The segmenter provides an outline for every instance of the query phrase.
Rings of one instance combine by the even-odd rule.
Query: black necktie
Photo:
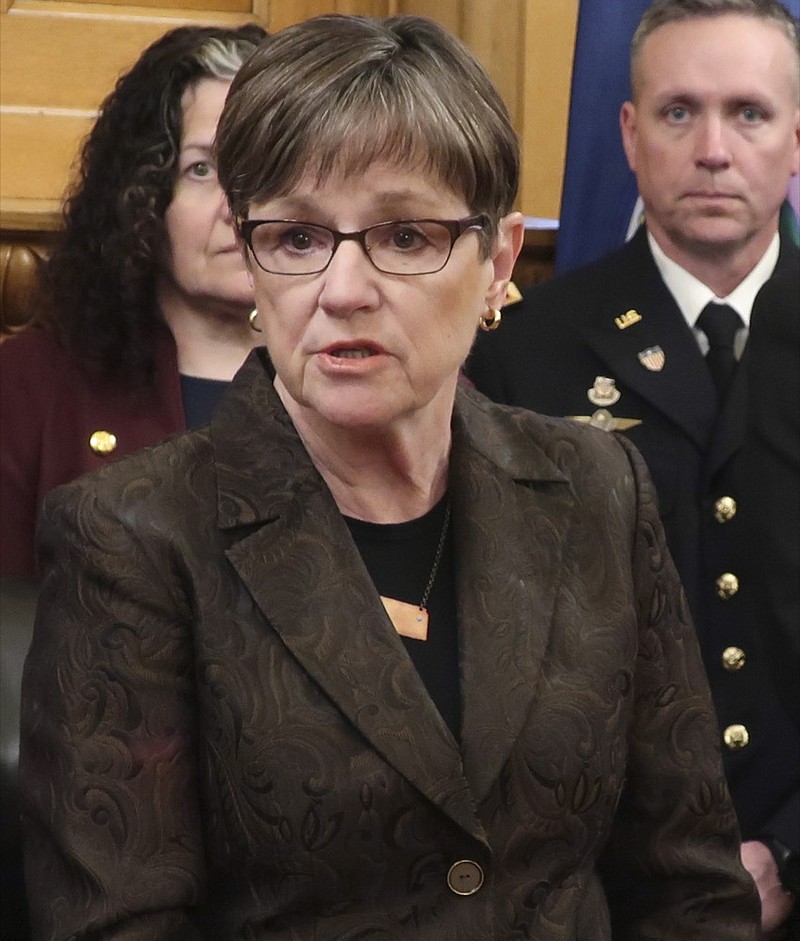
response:
[[[734,341],[737,330],[744,325],[737,312],[727,305],[710,302],[702,311],[697,321],[697,326],[707,337],[709,345],[706,361],[720,398],[724,397],[736,367],[736,359],[734,353]]]

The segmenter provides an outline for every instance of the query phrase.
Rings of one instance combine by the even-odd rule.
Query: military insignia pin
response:
[[[619,401],[622,393],[616,388],[615,380],[607,377],[597,376],[591,389],[586,392],[590,402],[598,407],[592,415],[570,415],[565,417],[576,422],[586,423],[596,428],[606,431],[624,431],[641,424],[641,419],[623,418],[614,417],[607,408]]]
[[[652,346],[641,351],[637,354],[639,360],[648,370],[657,372],[662,370],[665,364],[665,354],[663,350],[660,346]]]
[[[507,284],[506,294],[502,306],[506,306],[522,300],[522,294],[512,280]]]
[[[643,319],[641,314],[639,314],[635,309],[631,309],[626,312],[616,317],[614,321],[619,330],[624,330],[639,322]]]
[[[601,408],[595,411],[591,416],[575,416],[577,415],[565,416],[570,420],[586,424],[604,431],[625,431],[643,423],[640,419],[614,417],[607,409]]]
[[[587,391],[587,396],[590,402],[595,405],[605,407],[615,404],[620,399],[621,395],[615,384],[615,380],[607,377],[597,376],[594,381],[592,388]]]

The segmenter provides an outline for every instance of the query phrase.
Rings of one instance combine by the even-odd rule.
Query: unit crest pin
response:
[[[616,403],[620,399],[621,395],[615,384],[615,380],[611,378],[601,376],[597,376],[592,387],[587,392],[587,397],[592,404],[602,407],[607,407]]]
[[[597,376],[591,389],[587,390],[587,396],[590,402],[599,407],[590,415],[570,415],[566,417],[574,421],[588,424],[596,428],[606,431],[625,431],[642,423],[640,419],[626,418],[619,418],[612,415],[607,408],[620,400],[622,394],[616,387],[615,380],[609,377]]]

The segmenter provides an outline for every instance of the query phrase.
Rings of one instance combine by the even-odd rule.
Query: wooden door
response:
[[[177,6],[166,8],[156,0],[142,0],[135,6],[112,0],[0,0],[0,230],[23,234],[58,229],[60,202],[80,141],[92,123],[98,106],[120,73],[133,63],[143,48],[169,28],[187,22],[233,24],[256,20],[272,31],[314,15],[333,12],[378,16],[406,13],[429,15],[463,38],[481,60],[505,98],[522,141],[523,173],[519,206],[527,215],[555,217],[559,212],[569,81],[578,0],[174,0]]]

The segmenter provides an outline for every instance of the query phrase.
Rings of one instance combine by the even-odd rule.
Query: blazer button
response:
[[[749,733],[745,725],[737,724],[732,724],[725,729],[723,733],[723,739],[726,746],[731,750],[739,750],[745,747],[749,744]]]
[[[717,594],[721,599],[726,600],[732,598],[739,591],[739,580],[733,573],[724,573],[716,579]]]
[[[727,671],[734,672],[741,670],[746,661],[746,654],[742,648],[735,646],[729,646],[724,649],[722,653],[722,662],[724,667]]]
[[[477,892],[481,887],[484,881],[484,873],[482,867],[476,862],[469,860],[460,860],[452,865],[447,875],[447,883],[452,892],[461,896],[468,896]]]
[[[105,456],[112,453],[117,448],[117,441],[116,437],[113,433],[103,430],[98,430],[91,435],[89,441],[89,445],[92,451],[98,455]]]
[[[735,499],[729,496],[723,496],[716,501],[714,505],[714,515],[717,522],[724,523],[733,519],[737,512],[738,507]]]

